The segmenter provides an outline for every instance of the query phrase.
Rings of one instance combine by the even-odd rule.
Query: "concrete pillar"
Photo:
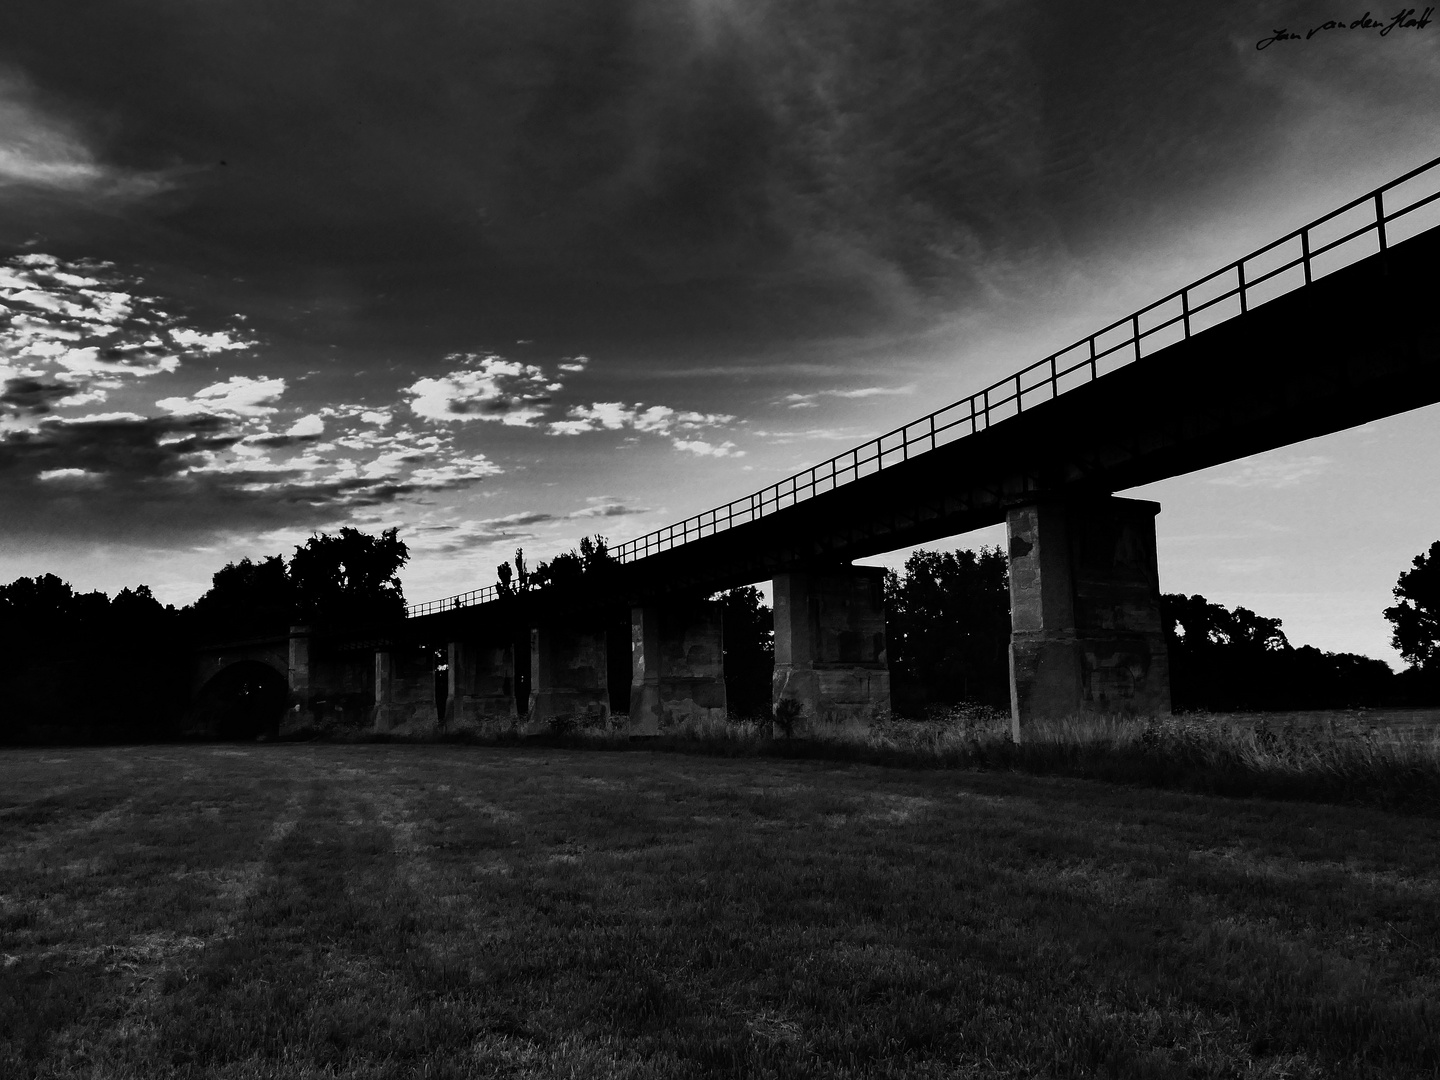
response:
[[[282,726],[283,730],[308,727],[314,722],[311,679],[311,643],[312,629],[307,626],[290,626],[289,631],[288,656],[288,674],[289,708]]]
[[[1160,613],[1155,531],[1157,503],[1105,497],[1083,501],[1045,502],[1012,508],[1007,514],[1012,624],[1010,652],[1012,732],[1018,742],[1028,722],[1081,714],[1167,715],[1170,710],[1168,659]]]
[[[474,725],[512,727],[516,718],[514,683],[514,650],[511,644],[482,644],[466,641],[451,641],[448,647],[448,693],[445,716],[445,727]]]
[[[604,632],[545,626],[531,630],[531,690],[527,729],[531,734],[547,731],[553,721],[594,722],[608,720],[610,711],[607,672],[606,636]]]
[[[388,732],[404,726],[411,733],[434,730],[438,723],[435,697],[434,668],[430,656],[425,650],[410,649],[375,652],[375,700],[373,723],[375,732]]]
[[[632,676],[630,696],[630,735],[655,735],[667,728],[691,720],[725,720],[727,715],[723,663],[723,605],[717,602],[698,602],[631,608]]]
[[[890,677],[887,664],[883,594],[883,568],[843,567],[819,572],[782,574],[774,579],[775,664],[772,699],[777,713],[776,734],[783,734],[785,711],[798,708],[799,712],[791,724],[791,735],[810,735],[817,725],[863,727],[890,709]]]

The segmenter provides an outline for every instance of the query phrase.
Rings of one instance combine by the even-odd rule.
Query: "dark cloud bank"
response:
[[[534,0],[526,4],[222,3],[188,6],[121,0],[76,11],[50,2],[12,0],[0,17],[0,58],[33,85],[36,105],[66,118],[115,168],[171,178],[131,219],[58,218],[37,201],[11,210],[9,235],[37,225],[78,242],[108,231],[202,301],[216,289],[274,300],[271,317],[293,329],[444,339],[463,321],[467,344],[546,335],[560,346],[674,349],[676,339],[763,343],[853,332],[954,305],[1023,273],[1127,212],[1204,184],[1221,161],[1259,160],[1281,93],[1245,77],[1249,60],[1231,41],[1274,15],[1250,5],[989,5],[920,0],[898,6],[655,0]]]

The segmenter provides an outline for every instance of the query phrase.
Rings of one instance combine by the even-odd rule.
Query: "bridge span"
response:
[[[1440,402],[1440,330],[1434,317],[1440,273],[1440,159],[1436,159],[973,395],[765,489],[618,546],[613,574],[558,595],[500,596],[494,585],[410,608],[405,625],[328,634],[333,650],[376,649],[376,725],[436,721],[423,676],[403,673],[400,658],[424,641],[450,644],[448,712],[455,722],[538,724],[557,716],[605,713],[616,674],[614,640],[623,637],[630,675],[630,725],[641,735],[688,717],[725,715],[719,616],[705,598],[719,590],[772,578],[776,621],[775,701],[794,700],[805,724],[864,722],[889,704],[880,572],[852,560],[1005,522],[1008,527],[1012,608],[1012,720],[1017,739],[1031,719],[1086,711],[1168,713],[1168,665],[1160,620],[1153,503],[1115,498],[1116,492]],[[631,609],[627,634],[604,624],[617,604]],[[515,686],[527,675],[529,704],[517,712]],[[307,690],[295,689],[295,712],[304,713]]]

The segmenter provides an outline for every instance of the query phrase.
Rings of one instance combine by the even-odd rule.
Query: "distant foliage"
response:
[[[182,618],[173,607],[162,606],[145,586],[123,590],[112,599],[102,592],[79,593],[53,574],[0,585],[0,646],[7,662],[3,705],[0,709],[0,743],[109,741],[159,738],[170,734],[187,697],[186,640]]]
[[[574,586],[584,581],[590,584],[605,584],[609,575],[620,564],[609,551],[606,538],[597,533],[593,538],[588,536],[580,539],[579,548],[560,553],[548,562],[542,560],[533,569],[527,569],[522,548],[516,551],[513,570],[509,562],[497,566],[497,588],[502,597],[553,586],[563,588]]]
[[[1406,661],[1427,674],[1440,674],[1440,541],[1436,541],[1426,553],[1414,557],[1411,568],[1401,574],[1393,591],[1396,604],[1383,612],[1393,626],[1392,643]]]
[[[1317,709],[1393,704],[1403,700],[1407,692],[1384,661],[1354,654],[1323,652],[1308,645],[1293,649],[1281,628],[1281,620],[1261,616],[1241,606],[1230,610],[1199,595],[1165,594],[1161,600],[1161,611],[1169,653],[1173,708],[1181,711],[1200,710],[1215,711]]]
[[[762,595],[756,587],[749,586],[730,590],[719,597],[723,607],[723,639],[725,654],[725,683],[728,712],[736,718],[764,718],[770,714],[774,665],[774,623],[772,610],[762,602]]]
[[[939,706],[972,703],[1008,708],[1010,623],[1008,561],[999,547],[947,552],[918,550],[907,559],[903,574],[886,573],[887,645],[892,683],[892,699],[898,712],[912,714]]]

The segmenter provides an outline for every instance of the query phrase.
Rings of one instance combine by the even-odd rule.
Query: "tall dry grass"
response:
[[[1440,726],[1392,730],[1333,720],[1238,719],[1211,713],[1159,718],[1083,715],[1032,724],[1016,744],[1007,715],[983,708],[958,708],[920,720],[886,718],[866,727],[819,729],[806,739],[774,737],[767,722],[737,721],[682,724],[645,744],[681,752],[839,759],[909,767],[1003,769],[1177,788],[1213,794],[1349,802],[1417,812],[1440,812]],[[617,747],[627,741],[621,731],[575,732],[571,744]]]

